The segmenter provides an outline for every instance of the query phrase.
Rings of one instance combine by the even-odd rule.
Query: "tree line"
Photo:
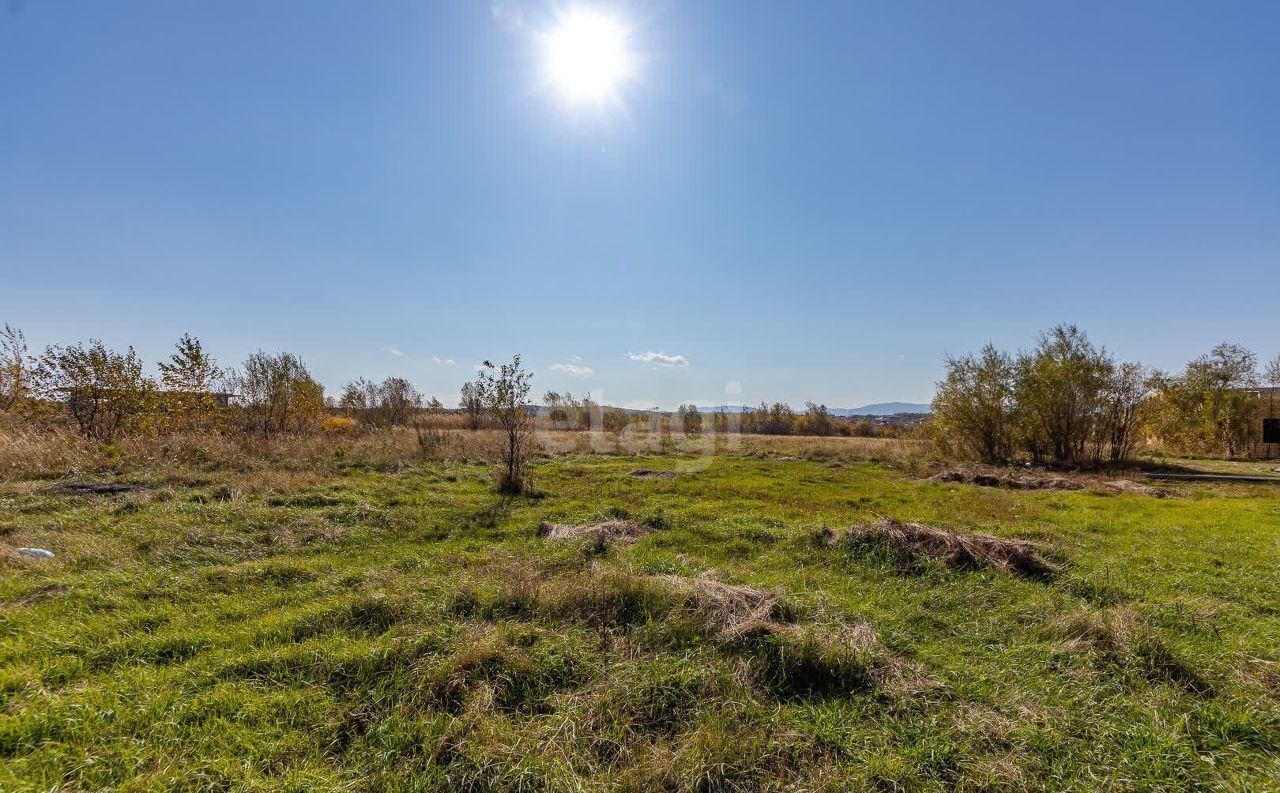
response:
[[[1016,459],[1063,465],[1119,464],[1131,458],[1140,440],[1150,439],[1183,453],[1209,453],[1236,456],[1255,442],[1263,385],[1280,388],[1280,355],[1259,372],[1257,355],[1238,345],[1225,343],[1189,362],[1181,373],[1165,373],[1136,362],[1121,362],[1091,342],[1084,331],[1068,323],[1041,334],[1033,349],[1012,354],[988,344],[975,354],[946,358],[946,376],[937,385],[931,431],[940,448],[954,457],[1001,464]]]
[[[943,451],[953,457],[999,463],[1019,459],[1065,466],[1126,462],[1143,441],[1155,441],[1176,452],[1236,456],[1256,443],[1263,398],[1264,385],[1280,390],[1280,355],[1261,368],[1256,354],[1238,345],[1223,343],[1175,373],[1163,373],[1136,362],[1118,361],[1074,325],[1061,325],[1041,334],[1032,350],[1010,353],[988,345],[975,354],[945,358],[946,376],[939,382],[929,432]],[[121,353],[99,342],[48,346],[42,354],[30,354],[23,332],[6,324],[0,332],[0,410],[55,424],[70,419],[87,438],[108,442],[124,434],[212,430],[241,432],[262,437],[320,429],[387,428],[406,425],[445,409],[437,399],[427,399],[405,378],[391,377],[376,383],[361,378],[347,384],[337,398],[329,400],[301,358],[290,353],[253,352],[239,367],[222,368],[193,335],[184,335],[152,378],[132,346]],[[476,380],[463,385],[457,413],[465,427],[500,429],[507,437],[510,481],[519,481],[533,419],[526,403],[531,379],[516,356],[511,365],[484,364]],[[703,414],[695,405],[681,405],[670,417],[671,427],[694,437],[706,432],[828,436],[873,434],[871,430],[833,417],[825,406],[808,402],[803,414],[780,402],[732,413]],[[552,426],[564,429],[620,431],[653,421],[655,414],[601,406],[588,398],[548,391],[544,396]]]
[[[0,411],[19,413],[29,420],[50,424],[62,423],[67,415],[84,436],[107,443],[127,434],[157,434],[186,431],[238,431],[263,437],[328,428],[350,428],[354,419],[369,427],[403,426],[422,411],[443,409],[438,400],[427,400],[404,378],[391,377],[377,384],[362,378],[347,384],[338,399],[326,399],[323,388],[299,356],[287,352],[250,354],[239,367],[222,368],[195,336],[183,335],[169,358],[157,363],[158,377],[149,376],[140,357],[132,347],[117,352],[98,340],[68,345],[51,345],[39,354],[31,354],[23,332],[6,324],[0,332]]]
[[[445,410],[437,398],[425,399],[408,380],[394,376],[376,383],[360,378],[347,384],[337,399],[325,399],[323,388],[298,355],[255,351],[237,368],[222,368],[194,336],[184,334],[167,360],[158,363],[159,378],[146,374],[143,361],[132,347],[117,352],[95,338],[87,343],[48,346],[42,354],[31,354],[24,333],[6,323],[0,333],[0,411],[18,414],[30,421],[52,425],[65,424],[67,414],[85,437],[107,444],[127,434],[158,434],[187,431],[237,431],[261,437],[326,429],[350,429],[355,421],[374,430],[411,424],[423,415]],[[498,487],[505,493],[520,493],[527,487],[527,461],[532,445],[532,417],[526,406],[532,375],[524,369],[518,355],[508,364],[483,363],[475,380],[463,385],[460,411],[471,429],[498,429],[503,439]],[[419,442],[424,442],[423,428],[419,427]]]
[[[109,442],[125,434],[234,429],[265,436],[319,426],[326,413],[323,390],[299,357],[289,353],[270,354],[260,351],[249,356],[239,368],[224,369],[205,350],[198,339],[188,334],[179,339],[171,356],[158,364],[159,378],[147,374],[142,360],[131,346],[123,352],[111,349],[99,340],[69,345],[51,345],[38,355],[30,354],[24,333],[6,324],[0,336],[0,409],[22,413],[30,419],[55,423],[68,413],[78,429],[88,438]],[[237,396],[234,407],[228,402],[231,393]]]

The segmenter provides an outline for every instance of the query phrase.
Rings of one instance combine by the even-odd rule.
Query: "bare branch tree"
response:
[[[486,360],[474,384],[474,392],[480,403],[506,436],[503,452],[503,470],[499,479],[499,491],[508,494],[520,494],[527,486],[526,461],[532,439],[532,421],[525,404],[531,389],[532,374],[522,368],[521,357],[517,353],[511,363],[498,366]]]
[[[460,391],[460,405],[467,419],[468,428],[473,431],[480,429],[485,412],[485,408],[477,391],[477,387],[475,383],[468,382],[463,384]]]
[[[48,348],[40,363],[38,376],[42,395],[51,400],[65,400],[72,416],[85,436],[97,440],[111,442],[124,432],[142,429],[146,418],[154,407],[156,388],[154,381],[144,375],[142,362],[131,346],[124,354],[108,349],[100,340],[90,340],[88,346],[78,344],[66,347],[54,346]]]
[[[244,403],[243,415],[246,420],[246,428],[267,437],[273,433],[297,431],[318,425],[323,415],[324,400],[322,387],[314,379],[300,358],[287,352],[271,355],[260,351],[251,355],[245,362],[243,371],[234,376],[233,381]]]
[[[31,386],[30,379],[34,363],[27,353],[28,349],[25,337],[22,331],[6,323],[0,333],[0,412],[16,408],[26,397]]]

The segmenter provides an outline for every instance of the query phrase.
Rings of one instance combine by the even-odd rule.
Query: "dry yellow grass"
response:
[[[497,431],[442,428],[420,432],[408,427],[356,433],[317,433],[266,438],[213,432],[128,437],[114,444],[101,444],[64,429],[40,429],[18,426],[0,428],[0,481],[85,475],[123,469],[146,469],[159,473],[181,469],[280,470],[328,471],[351,466],[390,471],[425,460],[475,461],[497,459],[501,440]],[[831,462],[868,461],[909,464],[924,458],[930,449],[925,441],[873,438],[770,436],[735,434],[694,438],[675,436],[649,429],[632,427],[620,433],[539,429],[536,433],[538,456],[581,455],[671,455],[698,460],[724,455],[818,460]]]

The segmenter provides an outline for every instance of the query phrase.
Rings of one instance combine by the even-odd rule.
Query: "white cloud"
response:
[[[396,357],[404,357],[404,352],[396,348],[390,348],[388,351],[390,354]]]
[[[452,366],[456,364],[456,360],[449,358],[443,359],[438,356],[432,356],[433,363],[438,366]]]
[[[690,365],[688,359],[682,354],[670,355],[661,352],[649,351],[641,354],[627,353],[627,357],[632,361],[641,363],[655,367],[676,368],[686,368]]]
[[[589,366],[583,365],[580,363],[556,363],[548,367],[552,370],[566,373],[578,378],[589,378],[594,374],[593,369]],[[581,361],[581,358],[575,358],[576,361]]]

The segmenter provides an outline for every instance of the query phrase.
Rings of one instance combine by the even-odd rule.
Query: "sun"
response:
[[[600,12],[581,9],[567,12],[543,38],[545,73],[547,80],[567,102],[599,102],[616,97],[619,87],[632,75],[635,60],[628,47],[629,31],[619,20]]]

